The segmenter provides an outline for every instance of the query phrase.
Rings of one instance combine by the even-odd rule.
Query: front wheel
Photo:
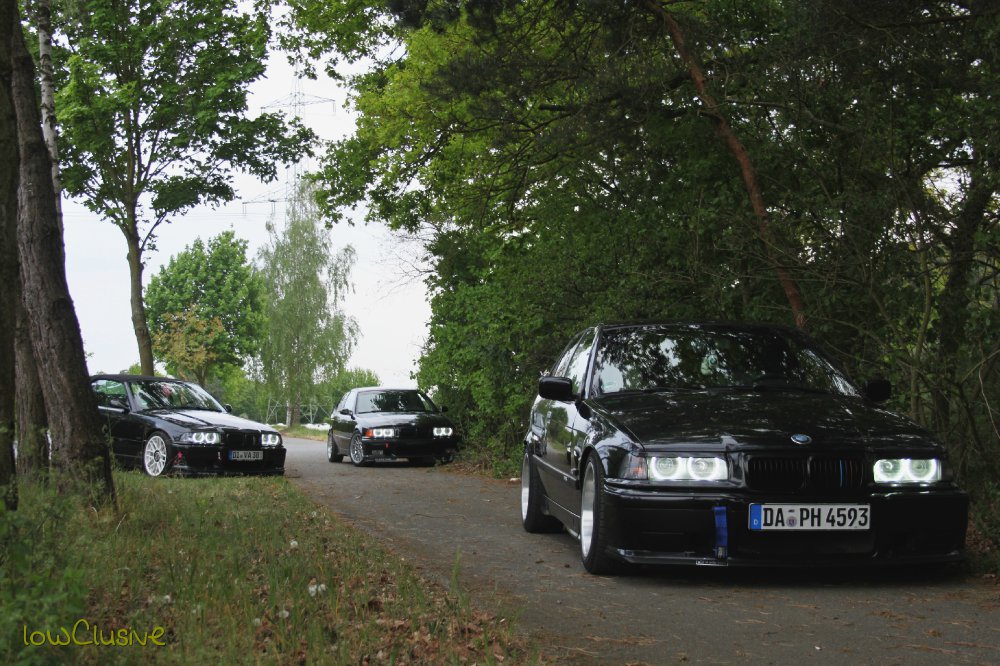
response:
[[[526,447],[522,462],[521,479],[521,512],[523,529],[530,533],[545,533],[561,531],[562,523],[557,519],[544,513],[542,508],[544,500],[541,483],[529,452]]]
[[[167,473],[172,465],[173,450],[168,438],[162,433],[156,432],[149,437],[144,445],[142,461],[143,469],[148,476],[155,477],[162,476]]]
[[[363,466],[365,463],[364,451],[360,435],[355,434],[352,438],[349,451],[351,462],[356,466]]]
[[[608,532],[606,528],[607,504],[603,491],[604,481],[603,467],[596,455],[589,455],[586,462],[581,492],[580,533],[581,557],[583,565],[588,572],[599,575],[615,573],[619,568],[620,563],[607,554]]]
[[[343,455],[338,453],[333,437],[332,433],[328,434],[327,451],[328,461],[332,463],[338,463],[342,461],[344,457]]]

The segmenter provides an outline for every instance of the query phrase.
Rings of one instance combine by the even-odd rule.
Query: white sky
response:
[[[430,312],[424,284],[410,267],[416,249],[393,236],[385,226],[363,225],[361,211],[355,226],[336,225],[331,232],[334,250],[351,243],[358,254],[352,277],[355,289],[341,307],[358,322],[360,337],[348,366],[374,370],[385,385],[414,386],[409,374],[415,371]],[[64,200],[64,216],[67,277],[83,336],[90,372],[120,372],[139,360],[130,314],[129,275],[124,238],[115,226],[97,217],[78,202]],[[205,241],[228,229],[249,242],[248,256],[253,259],[267,238],[265,224],[273,214],[282,224],[285,189],[293,174],[290,169],[278,181],[265,185],[251,178],[237,179],[238,200],[219,209],[199,208],[157,229],[157,250],[147,253],[144,285],[174,255],[200,237]],[[298,112],[303,121],[324,139],[338,138],[353,132],[353,116],[344,107],[345,93],[329,80],[297,82],[282,55],[272,57],[267,79],[256,84],[251,100],[251,114],[265,107],[292,115],[296,112],[290,105],[294,93],[300,93],[304,104]],[[336,100],[315,104],[317,98]],[[303,164],[304,171],[315,164]]]

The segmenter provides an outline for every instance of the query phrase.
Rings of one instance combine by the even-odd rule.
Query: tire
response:
[[[328,434],[327,447],[327,453],[328,461],[332,463],[339,463],[343,461],[344,456],[338,453],[332,432]]]
[[[609,555],[607,551],[608,541],[608,531],[605,526],[607,515],[607,503],[603,492],[604,478],[603,468],[597,456],[591,455],[586,459],[581,490],[580,528],[581,561],[589,573],[597,575],[614,574],[620,569],[620,562]]]
[[[152,478],[162,476],[169,472],[172,466],[174,453],[168,436],[161,432],[154,432],[147,440],[143,448],[141,463],[143,471]]]
[[[561,531],[562,525],[559,520],[544,513],[542,509],[544,500],[543,489],[536,470],[526,447],[523,457],[521,475],[521,508],[522,526],[528,533],[549,533]]]
[[[351,461],[354,465],[359,467],[365,465],[364,453],[360,435],[356,434],[352,438],[350,444],[349,454]]]

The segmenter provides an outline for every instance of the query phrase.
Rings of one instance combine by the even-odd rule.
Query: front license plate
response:
[[[845,530],[868,530],[870,525],[870,505],[845,504],[750,504],[749,529],[753,531],[792,530],[836,531]]]
[[[229,451],[229,460],[234,461],[258,461],[263,459],[263,455],[262,451]]]

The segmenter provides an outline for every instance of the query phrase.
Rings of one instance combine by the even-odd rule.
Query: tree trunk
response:
[[[81,334],[66,281],[63,240],[56,213],[50,161],[40,129],[40,117],[35,94],[34,64],[24,42],[23,34],[17,22],[11,42],[13,59],[13,97],[16,111],[20,157],[20,186],[18,192],[17,244],[20,258],[20,272],[25,304],[52,437],[52,471],[61,492],[82,491],[95,503],[115,499],[108,444],[103,434],[96,401],[89,384]]]
[[[49,465],[49,451],[44,396],[38,376],[37,366],[34,356],[26,310],[23,301],[18,299],[17,310],[15,353],[15,409],[19,444],[17,466],[17,474],[22,477],[45,474]]]
[[[130,275],[131,308],[132,322],[137,342],[142,373],[150,376],[154,375],[154,360],[151,335],[148,326],[143,299],[143,291],[142,278],[144,268],[142,260],[142,252],[139,239],[134,205],[125,226],[120,227],[127,241],[128,252],[127,257]]]
[[[720,106],[708,89],[705,76],[697,60],[687,48],[683,32],[673,16],[656,0],[645,0],[645,7],[663,22],[678,54],[688,71],[707,115],[712,118],[717,132],[738,163],[744,183],[758,224],[758,228],[767,256],[775,271],[786,296],[798,329],[807,330],[808,326],[804,301],[797,284],[787,268],[783,266],[776,250],[769,218],[752,160],[744,146],[721,113]]]
[[[56,211],[60,227],[62,223],[61,199],[62,189],[59,156],[57,144],[58,133],[55,112],[55,87],[53,78],[51,0],[36,0],[35,7],[39,47],[39,63],[42,131],[44,140],[51,160],[51,170],[55,199]]]
[[[969,319],[970,291],[976,248],[976,236],[981,231],[996,190],[988,173],[988,167],[984,164],[973,170],[963,206],[955,222],[955,228],[947,241],[950,257],[946,282],[938,302],[938,319],[936,331],[939,342],[937,363],[939,368],[937,385],[934,390],[934,409],[933,422],[936,431],[943,434],[950,432],[954,388],[957,384],[959,359],[964,345],[968,344],[966,328]]]
[[[16,240],[18,171],[10,166],[18,163],[17,123],[13,99],[11,37],[17,23],[16,3],[11,0],[0,0],[0,164],[6,165],[0,172],[0,493],[8,510],[17,509],[17,494],[14,457],[14,325],[17,299],[16,278],[18,268]]]

